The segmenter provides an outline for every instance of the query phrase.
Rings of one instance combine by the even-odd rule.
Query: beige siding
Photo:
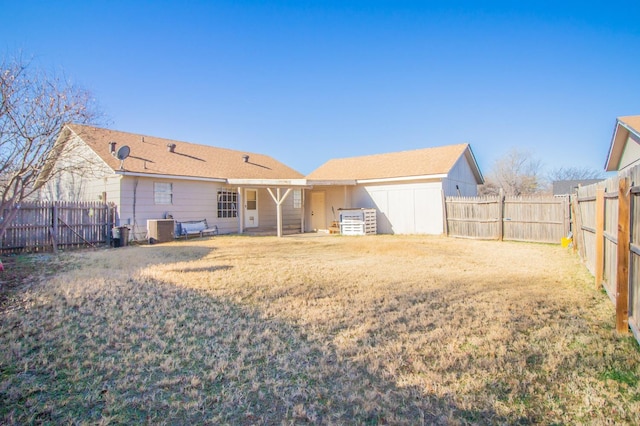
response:
[[[174,180],[166,178],[158,179],[144,177],[124,177],[122,184],[122,197],[120,207],[120,225],[130,225],[134,231],[135,239],[146,239],[146,220],[151,219],[157,219],[172,215],[175,220],[182,221],[206,219],[209,226],[218,225],[219,234],[238,233],[240,217],[230,218],[217,218],[217,191],[223,188],[237,193],[238,189],[225,186],[219,183],[179,180]],[[266,189],[258,189],[258,211],[260,227],[275,227],[277,223],[276,210],[276,205]],[[291,228],[300,226],[302,209],[293,209],[293,198],[291,193],[283,203],[283,226]],[[171,183],[173,192],[173,201],[171,205],[155,203],[154,190],[154,182]],[[242,200],[239,196],[239,208],[242,208]],[[134,198],[135,200],[135,216],[134,213]]]
[[[471,168],[465,156],[461,156],[449,173],[447,178],[443,179],[443,189],[446,196],[477,196],[477,185],[475,177]]]
[[[260,227],[277,227],[277,207],[275,202],[266,189],[258,189],[258,209]],[[293,190],[285,200],[282,205],[283,223],[283,228],[299,228],[301,223],[302,208],[296,209],[293,206]],[[281,191],[281,195],[285,195],[286,189],[282,188]],[[272,189],[275,196],[276,190]]]
[[[164,218],[170,214],[178,221],[196,220],[205,219],[210,226],[217,225],[221,233],[238,232],[238,218],[217,219],[217,190],[222,186],[218,183],[210,182],[190,181],[175,179],[126,176],[122,180],[122,194],[119,207],[119,215],[120,225],[131,225],[136,239],[144,239],[146,235],[146,220],[151,219],[157,219]],[[171,204],[156,204],[154,194],[154,182],[172,184],[173,199]]]
[[[325,196],[325,226],[321,230],[327,230],[330,226],[332,221],[338,220],[338,209],[345,208],[360,207],[362,206],[352,205],[351,201],[352,193],[354,187],[348,186],[315,186],[312,191],[315,192],[324,192]],[[311,208],[311,200],[310,191],[307,191],[305,195],[305,231],[309,232],[313,231],[312,227]]]
[[[119,205],[120,195],[120,184],[121,176],[112,174],[106,177],[87,180],[84,190],[84,197],[85,201],[100,201],[113,202]],[[103,192],[106,196],[106,200],[103,200]]]
[[[258,189],[258,215],[259,225],[266,228],[270,224],[276,224],[276,208],[275,204],[266,189]]]

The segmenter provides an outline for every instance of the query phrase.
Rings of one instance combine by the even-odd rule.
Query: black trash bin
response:
[[[120,232],[120,246],[125,247],[123,246],[128,246],[129,236],[129,228],[126,226],[121,226],[120,228],[119,226]]]
[[[112,231],[112,246],[115,248],[120,247],[121,243],[121,229],[118,227],[113,227],[111,233]]]

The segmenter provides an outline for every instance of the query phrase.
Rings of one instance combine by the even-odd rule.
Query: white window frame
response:
[[[225,188],[219,188],[217,191],[217,217],[222,219],[231,218],[237,218],[238,214],[237,209],[238,195],[237,191],[231,189]]]
[[[169,205],[173,204],[173,186],[171,182],[154,182],[154,203],[157,205]]]
[[[302,207],[302,190],[300,189],[294,189],[292,194],[293,202],[293,208],[296,209],[301,209]]]

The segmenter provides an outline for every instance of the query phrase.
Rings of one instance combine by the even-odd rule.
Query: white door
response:
[[[258,191],[255,189],[245,189],[244,218],[244,228],[251,228],[259,226],[258,213]]]
[[[316,231],[319,230],[324,230],[328,229],[326,224],[325,209],[325,192],[311,192],[311,228]]]

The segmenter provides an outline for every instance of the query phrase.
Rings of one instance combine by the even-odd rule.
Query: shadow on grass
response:
[[[438,397],[414,386],[400,386],[390,379],[371,372],[367,363],[352,356],[346,356],[331,343],[309,338],[309,330],[275,318],[267,318],[260,310],[167,283],[154,281],[129,282],[84,290],[81,286],[69,291],[62,285],[43,288],[39,297],[49,298],[48,303],[5,312],[2,316],[0,342],[8,350],[2,351],[0,366],[0,418],[4,424],[88,422],[195,424],[328,424],[444,424],[454,421],[477,423],[503,423],[513,419],[500,418],[493,410],[468,410],[458,408],[451,398]],[[156,260],[177,255],[168,249],[154,255]],[[219,272],[229,267],[210,267],[206,271]]]
[[[520,305],[512,299],[499,304],[505,316],[492,316],[493,301],[508,285],[470,293],[462,284],[423,291],[385,292],[383,299],[356,299],[344,309],[363,310],[343,322],[340,313],[326,312],[330,320],[319,317],[317,324],[283,320],[274,306],[286,308],[278,299],[315,302],[335,296],[335,287],[318,281],[311,290],[298,288],[296,282],[281,290],[266,290],[254,299],[215,296],[215,280],[196,290],[178,284],[189,278],[179,273],[210,272],[214,280],[233,268],[228,265],[189,267],[189,262],[207,257],[215,248],[182,245],[118,251],[117,260],[91,256],[91,263],[105,262],[105,269],[129,264],[152,269],[161,266],[177,275],[174,283],[134,274],[121,282],[111,279],[89,283],[73,279],[50,283],[25,296],[26,302],[0,315],[0,373],[0,424],[40,423],[279,424],[521,424],[554,422],[545,416],[543,399],[564,397],[545,390],[552,380],[569,380],[575,363],[600,364],[603,354],[590,353],[585,343],[551,368],[546,358],[550,339],[540,332],[546,319],[557,318],[578,337],[570,344],[580,345],[590,337],[583,320],[541,297],[538,304]],[[464,381],[476,373],[491,377],[454,395],[447,387],[452,381]],[[336,338],[344,330],[358,328],[352,318],[360,319],[366,331],[346,343]],[[438,391],[403,380],[409,376],[428,384],[428,375],[445,377]],[[605,375],[605,379],[632,382],[637,378],[621,368]],[[484,328],[493,319],[506,321],[503,334],[490,336]],[[441,323],[412,321],[427,313],[452,327],[443,332]],[[408,360],[404,349],[414,340],[425,339],[411,350],[424,358]],[[386,345],[398,350],[377,350]],[[497,413],[498,403],[507,417]],[[382,358],[395,355],[403,360]]]
[[[204,272],[212,272],[224,271],[229,270],[233,268],[233,266],[227,265],[221,265],[219,266],[203,267],[199,267],[189,268],[191,267],[184,268],[180,268],[170,269],[169,272],[191,273]]]

